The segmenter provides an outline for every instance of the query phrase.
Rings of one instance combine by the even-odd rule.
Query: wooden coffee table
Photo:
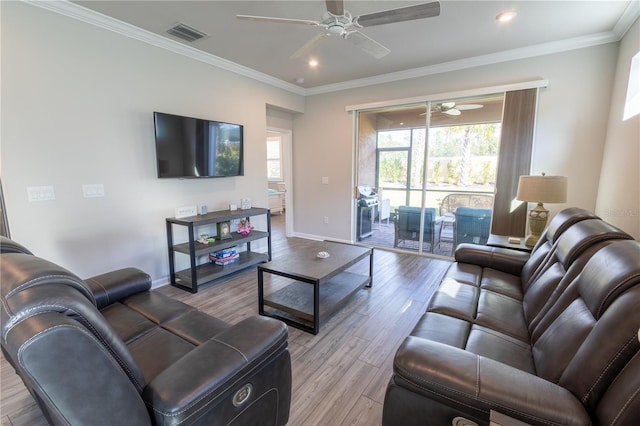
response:
[[[360,289],[372,286],[373,248],[330,242],[317,242],[307,247],[258,266],[259,314],[276,318],[292,326],[314,334],[318,333],[321,322],[342,306]],[[289,278],[287,285],[266,295],[264,287],[264,273]],[[345,271],[365,258],[369,258],[368,275]],[[316,255],[322,251],[329,252],[329,258],[320,258]],[[272,308],[265,312],[265,306]]]

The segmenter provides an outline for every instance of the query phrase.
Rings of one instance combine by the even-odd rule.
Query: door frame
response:
[[[293,237],[293,186],[292,142],[292,130],[289,129],[267,126],[267,134],[271,133],[275,133],[281,136],[282,144],[282,150],[281,157],[284,176],[285,190],[285,233],[286,237]]]

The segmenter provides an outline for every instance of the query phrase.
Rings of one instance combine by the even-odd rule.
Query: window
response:
[[[271,136],[267,137],[267,162],[268,180],[273,181],[283,181],[282,164],[282,138],[279,136]]]
[[[623,120],[627,120],[635,115],[640,114],[640,52],[638,52],[632,59],[631,67],[624,110]]]

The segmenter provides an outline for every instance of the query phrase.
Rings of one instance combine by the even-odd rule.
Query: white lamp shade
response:
[[[516,199],[521,201],[541,203],[562,203],[566,202],[567,196],[567,177],[561,176],[549,176],[542,175],[538,176],[520,176],[518,190]]]

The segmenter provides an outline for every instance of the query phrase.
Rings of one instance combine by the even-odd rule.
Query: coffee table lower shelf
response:
[[[318,330],[316,326],[345,304],[357,291],[370,284],[372,277],[350,272],[342,272],[323,284],[296,281],[281,289],[264,296],[264,305],[274,307],[276,311],[266,311],[262,314],[277,318],[295,327],[317,334]],[[317,285],[319,292],[319,299],[314,298],[314,294]],[[318,313],[318,322],[315,321],[314,308]],[[318,305],[316,309],[314,302]]]

